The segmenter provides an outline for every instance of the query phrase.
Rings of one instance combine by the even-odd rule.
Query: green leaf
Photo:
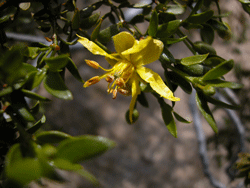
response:
[[[34,77],[30,80],[29,80],[25,83],[25,87],[26,89],[30,89],[30,90],[35,88],[39,86],[45,77],[47,73],[47,68],[43,68],[41,69],[35,73]]]
[[[72,29],[74,30],[78,30],[80,26],[80,12],[76,7],[72,21]]]
[[[51,100],[47,98],[40,95],[29,90],[23,89],[21,90],[26,97],[37,100],[44,101],[49,101]]]
[[[99,184],[98,180],[90,173],[86,170],[79,164],[73,163],[67,160],[59,158],[58,158],[54,160],[53,161],[53,165],[60,169],[69,171],[73,171],[77,173],[83,177],[85,178],[96,186],[100,185]]]
[[[72,100],[73,98],[73,97],[72,93],[68,89],[65,84],[60,75],[58,72],[48,72],[47,76],[45,77],[44,86],[47,91],[54,96],[61,99],[68,100]]]
[[[203,81],[208,80],[212,80],[220,77],[227,73],[232,69],[234,65],[234,61],[232,60],[227,60],[229,61],[225,61],[213,68],[208,71],[202,78]]]
[[[96,27],[93,31],[91,35],[91,40],[94,41],[97,39],[100,31],[101,26],[103,19],[100,19],[99,22]]]
[[[80,19],[80,28],[83,29],[89,29],[96,24],[99,18],[100,14],[101,13],[96,13],[92,15],[87,18],[84,19]],[[81,16],[79,17],[81,18]]]
[[[140,23],[144,22],[144,15],[142,14],[137,14],[136,16],[131,19],[130,24],[133,24]]]
[[[190,17],[194,14],[201,8],[203,4],[203,0],[198,0],[196,4],[195,5],[195,6],[192,10],[189,16]]]
[[[148,30],[148,34],[153,37],[155,37],[156,33],[157,33],[158,25],[158,16],[156,11],[154,10],[152,13],[150,21]]]
[[[104,29],[100,31],[99,35],[98,36],[98,41],[99,41],[104,44],[105,44],[111,40],[111,37],[119,33],[120,31],[118,25],[111,25],[111,26]]]
[[[217,66],[218,65],[225,61],[226,60],[220,57],[215,55],[215,56],[208,57],[204,62],[204,65],[211,67]]]
[[[58,131],[44,131],[42,132],[37,134],[36,137],[36,141],[40,144],[52,144],[59,143],[67,139],[72,138],[74,138],[68,134]]]
[[[175,15],[179,15],[184,13],[185,11],[185,10],[184,6],[180,4],[175,4],[177,5],[168,5],[167,8],[166,13],[170,13]]]
[[[69,57],[68,56],[68,60],[69,60],[66,66],[66,67],[73,76],[79,81],[83,83],[84,81],[82,79],[76,66],[72,59]]]
[[[181,20],[173,20],[175,21],[171,21],[167,23],[165,23],[163,24],[158,27],[158,32],[157,30],[156,36],[160,38],[165,38],[169,37],[175,33],[179,27],[182,22]]]
[[[28,133],[33,134],[45,124],[46,120],[46,118],[44,114],[41,119],[35,123],[32,127],[27,130]]]
[[[226,103],[216,99],[209,96],[205,96],[207,101],[210,103],[215,104],[213,105],[219,106],[225,108],[231,109],[234,110],[238,110],[240,107],[241,106],[228,104]]]
[[[191,84],[182,77],[177,74],[178,73],[172,72],[168,72],[167,76],[169,76],[171,80],[174,84],[179,85],[186,93],[190,94],[192,93],[192,89]]]
[[[209,53],[209,55],[216,55],[216,52],[214,48],[210,45],[204,42],[198,41],[199,42],[195,42],[193,46],[196,51],[201,54],[205,54]]]
[[[179,122],[186,123],[191,123],[191,121],[189,121],[178,114],[179,113],[173,112],[174,116]]]
[[[96,136],[86,135],[88,136],[84,136],[74,137],[74,139],[68,139],[61,142],[58,147],[58,151],[56,155],[57,158],[59,158],[67,160],[73,163],[74,163],[89,159],[99,155],[114,147],[116,143],[106,138],[100,136]]]
[[[202,114],[209,124],[216,134],[218,133],[218,129],[216,123],[212,114],[207,104],[206,98],[201,92],[197,92],[196,95],[196,102],[198,107]]]
[[[10,87],[5,88],[0,91],[0,97],[7,95],[11,93],[12,93],[13,89],[13,88],[9,86]]]
[[[165,124],[166,125],[169,132],[176,138],[177,138],[177,131],[176,124],[173,117],[172,112],[173,110],[171,106],[165,103],[163,99],[162,98],[158,98],[158,101],[161,107],[162,112],[162,116]]]
[[[42,170],[39,160],[36,159],[38,158],[23,157],[21,152],[21,148],[20,144],[14,144],[10,149],[6,157],[5,168],[5,174],[7,178],[7,182],[11,184],[14,183],[15,187],[19,187],[17,186],[23,187],[23,186],[28,184],[29,183],[33,180],[39,179],[42,175]],[[11,186],[6,186],[9,187]]]
[[[245,85],[238,83],[226,81],[219,79],[215,79],[213,80],[209,80],[205,81],[205,84],[207,84],[214,87],[226,88],[235,89],[240,89]]]
[[[68,62],[68,56],[67,54],[63,54],[58,56],[46,58],[44,60],[49,67],[49,70],[55,72],[59,71],[60,70],[66,66]]]
[[[79,175],[80,175],[85,178],[89,181],[95,186],[99,186],[99,182],[98,181],[94,176],[95,175],[93,175],[89,172],[83,168],[76,171]]]
[[[209,54],[206,54],[202,55],[198,55],[187,57],[181,59],[180,63],[186,66],[197,64],[201,63],[206,59]]]
[[[214,31],[213,29],[210,25],[206,24],[201,25],[204,27],[200,30],[200,34],[202,41],[211,45],[213,43],[214,39]]]
[[[184,20],[190,23],[197,24],[202,24],[206,22],[210,19],[211,19],[214,13],[214,11],[212,10],[208,10],[208,11],[197,14],[194,14],[189,17],[187,18],[189,19]]]
[[[186,35],[185,37],[179,38],[170,38],[162,39],[163,42],[165,42],[165,44],[169,45],[177,43],[182,41],[186,39],[187,37]]]

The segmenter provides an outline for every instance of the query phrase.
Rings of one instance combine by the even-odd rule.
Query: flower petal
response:
[[[131,55],[131,61],[134,62],[135,62],[136,66],[146,65],[155,61],[158,60],[162,52],[164,47],[163,43],[159,40],[153,39],[154,40],[150,40],[150,41],[147,46],[147,47],[143,49],[139,52]]]
[[[139,41],[137,45],[133,45],[135,46],[121,54],[124,55],[128,53],[132,54],[131,55],[130,58],[131,62],[135,64],[137,66],[145,65],[153,62],[159,59],[160,56],[163,50],[164,46],[162,42],[160,40],[154,39],[150,36],[145,39],[140,41]]]
[[[113,37],[114,45],[117,53],[118,52],[120,54],[124,51],[128,49],[132,48],[135,42],[135,38],[128,32],[122,32],[114,36]]]
[[[158,93],[161,97],[163,97],[172,101],[179,101],[180,99],[176,97],[174,97],[172,92],[165,84],[159,75],[150,69],[145,67],[139,67],[141,68],[137,68],[137,72],[143,80],[144,80],[149,83],[153,90]]]
[[[141,91],[139,86],[139,82],[137,77],[136,79],[137,76],[134,74],[130,80],[131,80],[132,84],[132,99],[130,103],[129,110],[129,119],[131,123],[133,123],[132,118],[132,116],[133,112],[137,97],[140,93]]]
[[[82,37],[78,35],[77,36],[79,37],[78,42],[79,42],[93,54],[96,55],[101,55],[107,57],[111,59],[116,59],[116,58],[106,52],[101,48],[93,42],[84,37]]]

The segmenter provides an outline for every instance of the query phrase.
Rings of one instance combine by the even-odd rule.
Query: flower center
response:
[[[131,87],[128,81],[131,77],[135,69],[134,65],[128,61],[123,60],[123,61],[116,63],[109,73],[105,74],[106,80],[109,83],[107,92],[113,94],[113,98],[115,99],[117,95],[117,91],[124,95],[130,95],[131,93]]]

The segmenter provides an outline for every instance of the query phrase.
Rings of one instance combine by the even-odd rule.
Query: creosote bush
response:
[[[151,93],[157,100],[162,113],[162,119],[170,133],[177,138],[176,121],[191,123],[174,110],[175,103],[183,102],[175,93],[176,89],[180,88],[188,94],[196,91],[196,103],[201,113],[216,134],[218,133],[218,128],[208,104],[230,109],[238,109],[237,105],[226,103],[214,97],[215,94],[220,92],[223,88],[239,89],[244,85],[225,80],[224,75],[233,69],[234,61],[222,58],[212,46],[216,34],[224,40],[229,40],[232,35],[229,25],[223,21],[225,15],[222,15],[218,0],[192,0],[184,1],[161,0],[148,3],[132,3],[127,0],[100,0],[81,8],[76,6],[76,0],[67,0],[63,1],[51,0],[40,1],[36,0],[18,1],[5,0],[0,2],[0,113],[1,187],[24,187],[32,181],[38,181],[43,177],[58,181],[64,181],[55,169],[59,169],[76,172],[98,187],[98,182],[94,176],[83,168],[79,163],[99,155],[115,147],[115,143],[109,139],[98,136],[86,135],[74,137],[59,131],[43,131],[42,127],[46,124],[46,118],[39,110],[42,103],[51,101],[49,99],[36,93],[36,89],[42,84],[48,93],[60,99],[67,100],[73,100],[73,95],[66,85],[64,79],[66,70],[87,88],[103,79],[107,81],[108,88],[107,92],[115,99],[118,93],[132,98],[125,117],[129,124],[134,124],[139,117],[139,113],[136,107],[138,103],[148,108],[148,102],[144,93]],[[95,69],[101,68],[105,73],[99,76],[94,76],[87,81],[83,81],[74,62],[71,58],[71,49],[78,41],[93,54],[105,56],[109,69],[103,68],[99,63],[92,60],[85,60],[88,65]],[[7,35],[11,33],[28,33],[37,36],[43,33],[49,45],[34,41],[25,44],[11,40]],[[176,59],[167,48],[180,42],[185,44],[193,55],[180,59]],[[165,74],[164,78],[145,66],[156,61],[160,61]],[[139,9],[141,13],[136,15],[129,21],[124,18],[124,10],[131,9]],[[201,41],[192,41],[185,33],[192,30],[199,31]],[[249,183],[249,168],[245,169],[241,162],[237,164],[238,168],[247,173],[245,184]],[[245,12],[250,13],[249,1],[239,0]],[[149,25],[145,33],[141,32],[137,25],[145,22]],[[116,52],[111,52],[107,47],[107,43],[113,41]],[[102,16],[99,10],[104,6],[110,8]],[[247,155],[241,155],[242,160],[248,164],[250,160]],[[216,5],[217,11],[211,9],[211,5]],[[104,25],[104,21],[109,22],[108,26]],[[23,26],[29,25],[29,30]],[[166,100],[172,101],[170,105]]]

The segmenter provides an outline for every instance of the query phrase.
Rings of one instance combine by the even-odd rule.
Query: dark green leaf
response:
[[[186,19],[187,22],[195,24],[202,24],[206,22],[213,16],[214,12],[213,10],[208,10],[208,11],[197,14],[194,14],[189,17],[187,18],[189,19]]]
[[[190,17],[194,14],[196,14],[198,10],[202,7],[203,3],[203,0],[198,0],[196,4],[195,5],[195,6],[192,10],[189,16]]]
[[[92,13],[94,10],[95,9],[91,6],[89,6],[81,10],[80,11],[80,19],[84,19],[89,17]]]
[[[41,119],[35,123],[32,127],[27,130],[28,133],[33,134],[45,124],[46,118],[44,114]]]
[[[173,14],[172,13],[160,12],[158,16],[159,20],[159,24],[168,23],[170,21],[176,20],[176,16]]]
[[[111,25],[111,26],[104,29],[105,30],[100,31],[98,38],[98,39],[101,43],[105,44],[111,40],[111,37],[119,33],[120,31],[118,25]]]
[[[37,134],[36,137],[36,141],[40,144],[52,144],[59,143],[67,139],[72,139],[73,137],[65,133],[58,131],[44,131],[42,132]]]
[[[169,45],[177,43],[182,41],[186,39],[187,37],[186,35],[185,37],[179,38],[170,38],[162,39],[163,42],[165,42],[165,44]]]
[[[68,62],[68,56],[67,54],[63,54],[58,56],[47,58],[44,59],[44,60],[49,67],[49,70],[55,72],[59,71],[60,70],[66,66]]]
[[[182,22],[181,20],[173,20],[175,21],[171,21],[167,23],[163,24],[158,27],[158,30],[156,36],[160,38],[167,38],[174,34],[177,30]]]
[[[203,81],[208,80],[212,80],[220,77],[227,73],[232,69],[234,65],[234,61],[232,60],[227,60],[229,61],[225,61],[221,63],[215,67],[211,69],[204,75],[202,79]]]
[[[205,81],[205,83],[211,85],[209,86],[224,88],[236,89],[240,89],[245,85],[238,83],[226,81],[220,79],[216,79],[214,80],[209,80]]]
[[[156,33],[157,33],[158,25],[158,16],[156,11],[154,10],[152,13],[150,21],[148,30],[148,34],[153,37],[155,37]]]
[[[205,96],[207,101],[210,103],[215,104],[213,105],[219,106],[225,108],[236,110],[240,108],[240,107],[241,106],[228,104],[226,103],[216,99],[209,96]]]
[[[44,85],[45,88],[49,93],[58,98],[68,100],[72,100],[73,98],[73,97],[72,93],[68,89],[65,84],[63,80],[58,72],[49,72],[45,78]]]
[[[166,76],[169,76],[172,82],[175,83],[175,84],[180,86],[186,93],[190,94],[192,93],[192,89],[191,84],[182,77],[177,74],[174,72],[168,72],[168,75]]]
[[[196,51],[201,54],[205,54],[209,53],[209,55],[216,55],[216,52],[214,48],[210,45],[204,42],[198,41],[200,42],[195,42],[193,46]]]
[[[165,103],[163,99],[159,99],[158,97],[158,101],[161,107],[162,112],[162,116],[165,124],[166,125],[169,132],[176,138],[177,138],[177,130],[176,126],[172,113],[173,110],[171,106]]]
[[[39,86],[45,77],[47,73],[47,69],[46,68],[42,68],[44,69],[41,69],[37,72],[35,74],[32,80],[28,80],[25,86],[25,88],[29,89],[33,89]]]
[[[79,162],[81,161],[90,159],[103,153],[110,149],[111,149],[115,146],[115,142],[112,141],[106,138],[100,136],[96,136],[86,135],[88,136],[83,136],[75,137],[72,139],[67,139],[61,142],[57,148],[58,150],[56,156],[58,158],[64,159],[69,161],[73,163]]]
[[[182,64],[177,64],[175,67],[181,70],[191,76],[202,76],[207,72],[208,72],[210,68],[205,66],[201,64],[196,64],[188,66],[180,65]]]
[[[186,123],[191,123],[191,121],[189,121],[178,114],[179,113],[173,112],[174,116],[179,122]]]
[[[83,82],[83,81],[75,64],[71,58],[69,56],[68,59],[69,60],[66,66],[66,67],[69,71],[78,81]]]
[[[97,39],[100,31],[101,25],[103,20],[101,19],[100,18],[99,22],[96,27],[93,31],[91,35],[91,40],[94,41]]]
[[[51,101],[49,99],[40,95],[29,90],[23,89],[21,90],[26,97],[37,100],[42,101]]]
[[[204,62],[204,65],[211,67],[212,67],[216,66],[225,61],[226,60],[218,56],[210,56],[212,57],[208,57]]]
[[[72,29],[74,30],[78,30],[80,26],[80,12],[76,7],[75,11],[72,21]]]
[[[203,28],[200,30],[200,34],[202,41],[211,45],[213,43],[214,39],[214,32],[213,28],[209,25],[207,24],[203,24]]]
[[[149,106],[148,102],[144,93],[145,92],[142,92],[138,95],[137,100],[142,106],[147,107]]]
[[[144,15],[143,14],[139,14],[137,15],[131,19],[130,23],[133,24],[140,23],[144,21]]]
[[[197,64],[201,63],[207,58],[208,54],[203,54],[205,55],[198,55],[187,57],[181,59],[180,63],[186,66]]]
[[[0,91],[0,97],[7,95],[11,93],[12,93],[13,89],[13,88],[9,86],[10,87],[5,88]]]
[[[89,29],[94,26],[97,22],[99,18],[100,14],[101,13],[96,13],[94,14],[89,17],[84,19],[80,19],[80,27],[83,29]]]
[[[218,129],[216,123],[212,114],[207,104],[206,98],[205,97],[201,92],[197,92],[196,95],[196,102],[198,107],[202,114],[209,124],[216,134],[217,132],[218,134]]]

